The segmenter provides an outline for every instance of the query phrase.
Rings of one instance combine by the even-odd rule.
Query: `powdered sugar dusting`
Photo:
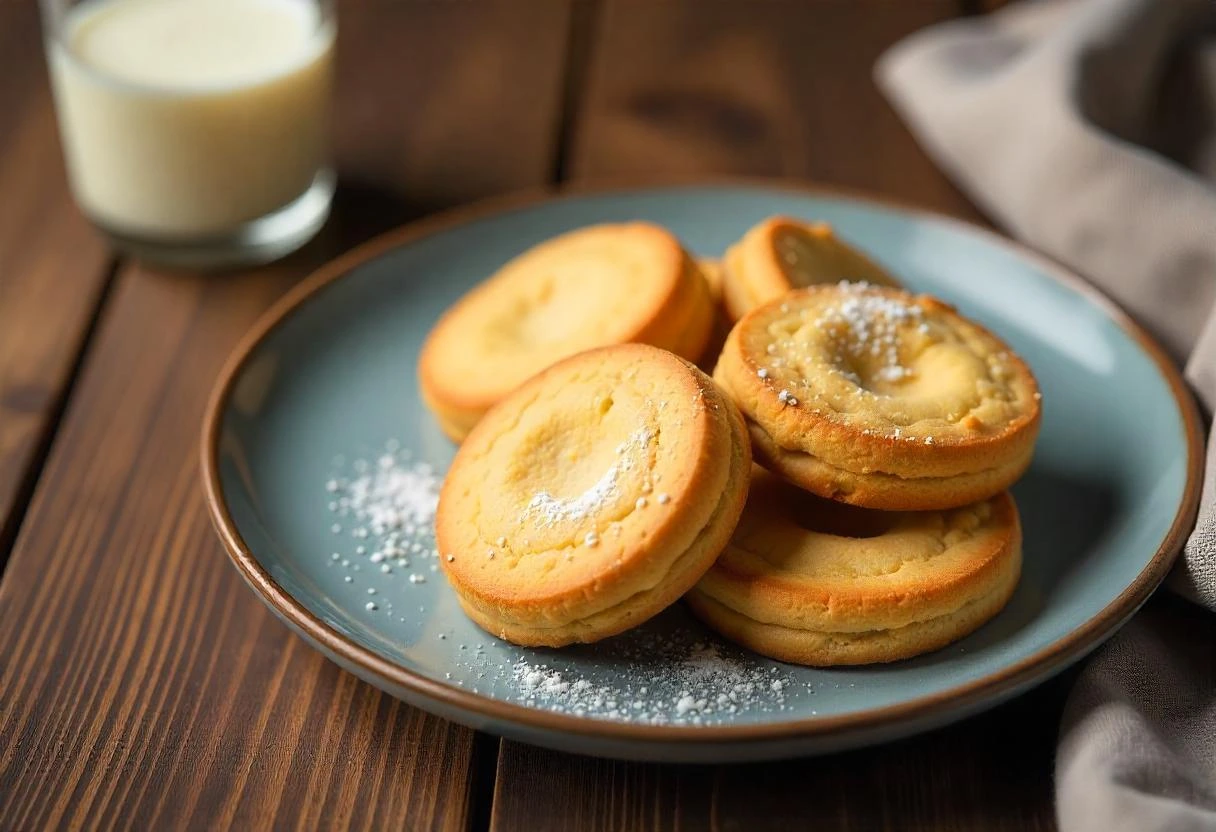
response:
[[[407,528],[428,527],[433,521],[438,502],[441,479],[428,464],[402,465],[394,455],[386,453],[378,459],[374,470],[357,477],[347,485],[345,494],[338,499],[339,505],[347,505],[354,519],[365,525],[370,533],[379,535]]]
[[[900,298],[872,292],[868,284],[842,281],[839,285],[846,295],[843,300],[823,310],[815,323],[818,328],[831,336],[836,347],[842,352],[838,357],[838,364],[844,364],[844,352],[857,359],[868,356],[879,361],[881,365],[874,374],[881,380],[895,382],[914,374],[911,369],[901,365],[899,355],[900,331],[903,327],[914,324],[923,325],[923,312],[919,307]],[[858,384],[856,375],[846,370],[844,374]]]
[[[397,442],[389,441],[382,452],[372,459],[356,459],[347,469],[330,477],[324,488],[330,494],[329,511],[342,522],[331,525],[331,532],[340,539],[354,539],[336,546],[347,551],[332,553],[325,565],[345,569],[344,583],[367,585],[373,578],[390,585],[400,575],[403,582],[416,586],[426,582],[426,576],[417,571],[402,573],[396,569],[425,568],[424,560],[439,558],[434,546],[434,521],[442,478],[430,464],[412,460],[408,451],[401,451]],[[366,606],[367,612],[392,612],[392,604]],[[368,586],[368,593],[376,592],[376,586]]]
[[[625,643],[613,644],[619,654],[612,657],[611,683],[589,677],[569,665],[562,667],[555,661],[520,658],[512,665],[510,677],[524,703],[560,713],[650,724],[721,724],[745,712],[784,711],[791,696],[814,691],[784,669],[732,654],[732,649],[710,642],[638,632]]]
[[[379,630],[386,638],[399,639],[404,652],[417,655],[449,685],[525,706],[583,717],[652,725],[710,725],[764,719],[764,715],[805,709],[814,688],[800,669],[786,667],[715,639],[677,608],[619,636],[594,644],[555,651],[522,649],[487,635],[462,615],[447,582],[427,579],[443,559],[451,561],[459,556],[435,551],[433,522],[442,477],[428,464],[414,461],[392,441],[379,456],[334,464],[336,471],[324,485],[335,528],[333,546],[322,551],[324,567],[342,571],[342,584],[352,593],[350,605],[380,629],[391,623],[394,631]],[[628,440],[617,459],[617,475],[640,462],[639,450],[654,440],[648,432],[638,432]],[[668,494],[647,488],[652,493],[644,505],[669,503]],[[582,539],[585,546],[599,546],[602,532],[591,531]],[[406,627],[402,634],[395,631],[398,621]]]
[[[641,428],[633,433],[628,440],[616,449],[619,457],[590,488],[573,498],[557,498],[545,490],[535,494],[524,509],[523,517],[542,527],[550,527],[560,523],[584,520],[619,497],[618,481],[623,473],[633,469],[638,463],[638,456],[653,440],[653,432],[646,428]]]

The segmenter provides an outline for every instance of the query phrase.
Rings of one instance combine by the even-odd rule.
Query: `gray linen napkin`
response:
[[[876,79],[930,155],[974,201],[1010,233],[1081,272],[1146,325],[1185,366],[1186,376],[1209,413],[1216,408],[1216,0],[1045,0],[1017,4],[993,15],[945,23],[907,38],[881,58]],[[1216,443],[1210,440],[1200,516],[1168,585],[1196,605],[1169,598],[1157,598],[1087,664],[1067,702],[1056,760],[1057,814],[1063,832],[1130,830],[1216,830],[1216,615]]]

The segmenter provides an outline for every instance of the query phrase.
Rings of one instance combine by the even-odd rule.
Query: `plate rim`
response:
[[[1170,356],[1147,331],[1097,288],[1045,255],[967,219],[857,190],[754,177],[694,177],[655,181],[538,188],[487,198],[433,214],[386,231],[331,259],[293,286],[261,315],[228,356],[208,398],[201,433],[200,468],[205,500],[212,524],[234,566],[261,600],[300,634],[365,672],[429,702],[437,702],[452,710],[533,730],[577,735],[592,739],[652,744],[715,745],[846,736],[854,731],[872,731],[920,720],[947,719],[952,711],[968,712],[1050,677],[1104,642],[1133,615],[1167,576],[1197,516],[1203,471],[1203,439],[1198,405]],[[437,233],[514,210],[581,197],[653,193],[697,187],[763,190],[847,202],[873,210],[901,213],[951,226],[1006,250],[1092,302],[1141,346],[1167,383],[1182,418],[1187,457],[1186,484],[1173,521],[1153,555],[1132,582],[1096,614],[1065,637],[1001,669],[935,694],[853,713],[757,724],[717,725],[647,725],[574,716],[521,705],[447,685],[375,654],[325,623],[275,581],[247,546],[230,514],[220,482],[219,461],[221,427],[238,375],[261,342],[294,312],[324,288],[385,253]]]

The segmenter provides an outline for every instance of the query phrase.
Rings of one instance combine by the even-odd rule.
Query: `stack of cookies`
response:
[[[443,487],[435,524],[441,563],[467,614],[487,631],[518,644],[554,646],[595,641],[637,625],[683,597],[706,624],[741,645],[775,658],[814,666],[892,661],[938,648],[976,629],[1005,606],[1021,573],[1021,535],[1016,506],[1006,490],[1030,463],[1040,417],[1038,386],[1026,365],[995,336],[936,299],[903,291],[895,278],[822,225],[775,217],[749,230],[720,263],[694,260],[663,228],[637,222],[572,231],[521,255],[454,306],[431,333],[419,362],[424,398],[449,436],[463,441]]]

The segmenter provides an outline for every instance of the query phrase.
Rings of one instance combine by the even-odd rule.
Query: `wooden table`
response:
[[[32,0],[0,0],[0,565],[0,830],[84,827],[239,829],[342,827],[523,830],[776,829],[1020,830],[1052,828],[1052,751],[1067,678],[962,725],[889,746],[824,758],[759,765],[702,767],[628,764],[569,756],[481,735],[407,707],[338,669],[289,633],[240,582],[209,526],[200,492],[196,450],[204,401],[221,363],[245,328],[285,289],[327,258],[374,233],[430,211],[498,192],[592,180],[716,173],[782,176],[861,188],[971,217],[977,213],[930,164],[872,85],[871,66],[881,50],[912,30],[983,6],[943,0],[342,0],[336,146],[342,184],[333,220],[317,241],[283,263],[224,278],[168,274],[113,255],[77,213],[66,190]]]

